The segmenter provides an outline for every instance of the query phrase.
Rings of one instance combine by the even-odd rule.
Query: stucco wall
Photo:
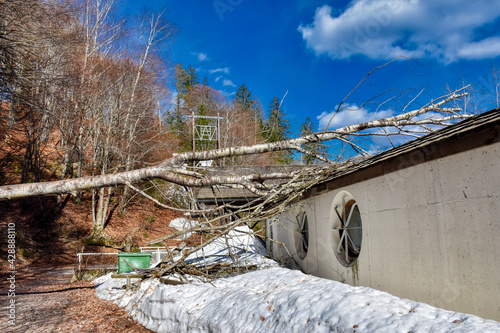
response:
[[[343,186],[309,198],[295,205],[286,213],[279,216],[278,221],[268,226],[268,235],[285,243],[291,253],[296,253],[294,234],[290,231],[296,229],[296,215],[302,208],[307,212],[309,224],[309,249],[303,261],[295,254],[295,260],[305,272],[346,283],[371,287],[388,292],[397,296],[423,302],[446,309],[475,314],[489,319],[500,320],[500,142],[492,144],[385,173],[379,176],[350,184],[347,180]],[[361,251],[356,264],[351,267],[341,266],[334,253],[331,207],[334,197],[341,190],[348,191],[357,201],[361,214],[363,232]],[[271,250],[274,257],[287,260],[287,254],[274,243]]]

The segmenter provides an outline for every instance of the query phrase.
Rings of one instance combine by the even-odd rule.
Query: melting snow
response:
[[[169,223],[169,226],[176,229],[176,230],[181,231],[189,229],[199,224],[199,222],[182,217],[180,217],[173,220]],[[192,231],[181,236],[182,239],[188,239],[193,233]]]
[[[156,280],[146,280],[134,292],[119,288],[124,284],[124,279],[111,279],[109,275],[96,279],[96,294],[100,297],[115,303],[130,313],[139,323],[156,332],[333,332],[463,332],[500,332],[500,323],[472,315],[443,310],[426,304],[398,298],[387,293],[364,287],[355,287],[338,282],[307,275],[301,272],[279,267],[272,261],[263,256],[265,250],[254,238],[243,232],[249,230],[242,228],[230,234],[227,241],[216,242],[189,257],[193,264],[203,257],[208,261],[233,262],[228,256],[228,244],[233,254],[240,252],[239,265],[258,265],[263,269],[232,277],[215,280],[209,283],[195,282],[182,285],[165,285]]]
[[[213,243],[209,244],[200,250],[192,254],[186,258],[186,262],[192,264],[199,266],[203,266],[204,264],[211,265],[216,263],[221,264],[229,264],[241,267],[256,265],[260,268],[279,266],[275,261],[267,258],[267,252],[263,245],[256,238],[251,235],[251,229],[247,226],[239,226],[229,232],[227,236],[216,239]]]

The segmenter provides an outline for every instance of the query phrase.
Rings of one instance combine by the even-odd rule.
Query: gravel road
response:
[[[95,294],[92,283],[88,282],[70,282],[73,274],[73,268],[63,267],[55,269],[24,268],[15,273],[15,297],[8,297],[9,289],[11,285],[8,279],[9,275],[4,272],[0,275],[0,304],[1,308],[0,317],[0,332],[7,332],[94,332],[152,332],[135,322],[123,311],[113,304],[98,298]],[[9,305],[11,299],[15,299],[15,325],[9,324]]]

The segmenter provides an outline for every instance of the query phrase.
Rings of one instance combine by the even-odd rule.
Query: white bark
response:
[[[187,152],[168,159],[158,165],[135,170],[111,174],[50,182],[0,186],[0,199],[8,199],[33,196],[74,192],[88,189],[131,184],[137,181],[158,178],[177,184],[192,187],[199,187],[224,184],[240,184],[251,190],[262,193],[261,189],[255,185],[269,179],[289,179],[295,177],[295,173],[252,174],[240,176],[209,176],[200,178],[199,174],[191,174],[182,169],[182,165],[189,162],[263,153],[288,149],[295,149],[306,143],[330,140],[335,139],[348,140],[348,136],[370,128],[402,127],[411,125],[442,124],[454,119],[462,119],[469,116],[458,113],[462,110],[455,108],[441,108],[444,104],[452,100],[465,96],[467,94],[460,91],[455,91],[424,107],[392,117],[346,126],[337,130],[314,133],[306,136],[279,142],[260,144],[249,146],[232,147],[215,150],[198,152]],[[414,120],[415,117],[432,111],[444,114],[442,118],[422,119]]]

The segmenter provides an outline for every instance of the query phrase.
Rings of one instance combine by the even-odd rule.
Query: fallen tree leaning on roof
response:
[[[191,254],[213,242],[243,224],[253,224],[259,221],[272,218],[285,210],[287,206],[300,198],[304,192],[316,184],[327,179],[335,171],[339,171],[355,162],[350,159],[339,161],[334,161],[308,166],[300,170],[270,173],[251,173],[243,175],[209,175],[186,169],[184,165],[203,160],[216,160],[221,158],[288,150],[292,150],[312,154],[301,147],[306,144],[330,140],[338,140],[349,145],[362,156],[367,154],[351,139],[357,136],[382,135],[386,136],[395,135],[415,136],[417,134],[432,132],[433,125],[447,126],[451,121],[470,117],[457,107],[443,107],[447,103],[468,95],[465,87],[433,100],[424,106],[411,111],[407,111],[412,102],[405,106],[401,114],[394,116],[347,126],[333,130],[326,130],[297,138],[277,142],[197,152],[188,152],[177,155],[153,166],[125,172],[49,182],[0,186],[0,200],[45,195],[69,193],[95,188],[124,185],[152,200],[158,205],[171,208],[155,199],[134,185],[135,182],[158,178],[172,183],[189,187],[205,187],[212,186],[243,187],[258,195],[257,199],[240,206],[226,204],[225,207],[231,208],[233,212],[206,219],[205,223],[151,241],[150,244],[158,243],[191,232],[199,232],[208,236],[200,245],[186,252],[180,257],[169,256],[163,266],[140,273],[144,277],[159,277],[183,266],[192,270],[194,267],[187,267],[184,260]],[[214,209],[194,210],[199,213],[220,212],[220,206]],[[362,132],[368,129],[378,129],[384,130],[390,128],[393,132]],[[273,179],[281,179],[280,184],[269,184],[264,182]],[[220,221],[230,220],[233,215],[240,217],[225,224]],[[338,113],[344,100],[337,108]]]
[[[470,117],[461,113],[461,108],[444,108],[444,104],[467,95],[464,87],[440,98],[421,108],[394,116],[347,126],[333,130],[326,130],[301,137],[277,142],[196,152],[186,152],[170,158],[157,165],[130,171],[110,174],[47,182],[21,184],[0,186],[0,199],[9,199],[54,194],[70,193],[83,190],[102,187],[124,185],[131,186],[136,181],[159,178],[172,183],[189,187],[202,187],[216,185],[238,185],[260,195],[266,195],[275,190],[268,188],[261,183],[270,179],[296,179],[299,172],[293,172],[262,174],[257,173],[253,174],[234,176],[205,176],[201,173],[183,168],[184,164],[192,162],[207,160],[214,160],[227,157],[247,155],[286,150],[298,150],[305,153],[301,148],[303,144],[332,140],[339,140],[352,146],[355,150],[359,150],[357,146],[350,138],[367,129],[378,128],[397,128],[399,135],[414,135],[413,131],[405,129],[411,126],[417,126],[427,132],[433,131],[427,125],[448,125],[450,121]],[[433,117],[415,118],[433,112]],[[365,133],[365,135],[380,135],[380,133]],[[442,117],[434,117],[438,113]],[[386,136],[397,134],[393,132]],[[316,171],[313,166],[311,171]]]

